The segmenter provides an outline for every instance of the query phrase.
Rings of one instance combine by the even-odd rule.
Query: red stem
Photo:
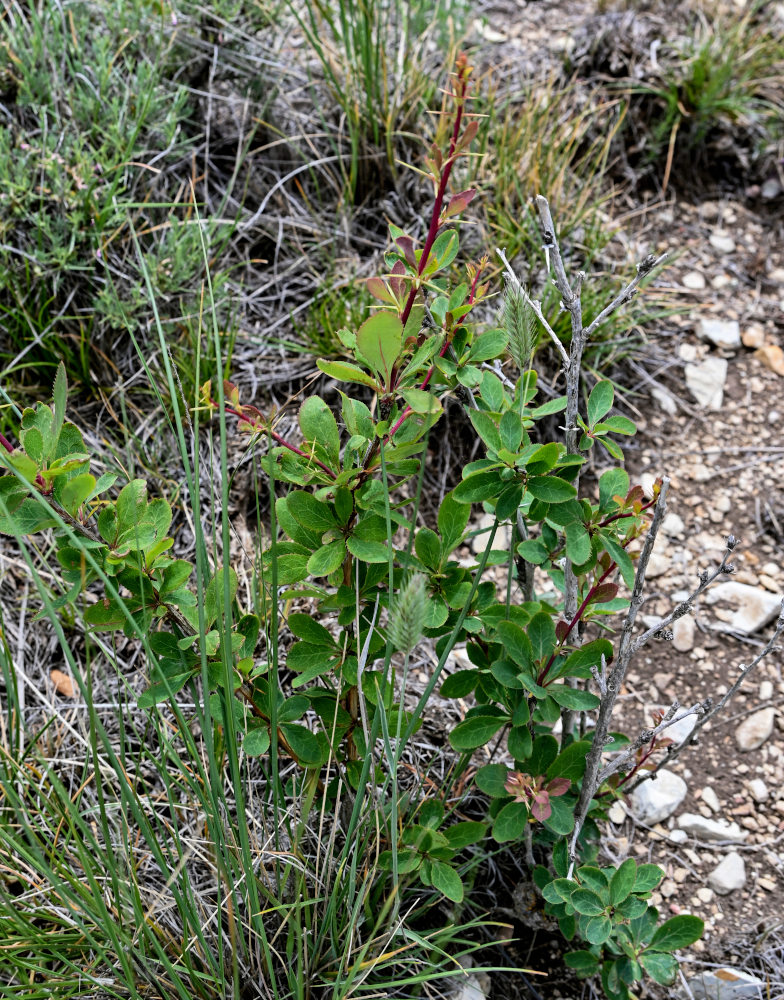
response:
[[[333,479],[337,478],[335,473],[326,465],[312,455],[293,445],[276,432],[270,429],[269,433],[275,441],[289,450],[311,461],[318,466]],[[228,414],[233,415],[246,422],[251,423],[247,415],[231,407],[226,406],[224,411]]]
[[[573,619],[569,625],[566,632],[560,642],[558,648],[552,654],[547,663],[537,678],[537,684],[541,687],[549,671],[572,630],[579,621],[586,608],[590,602],[596,590],[604,581],[617,567],[616,562],[611,562],[611,564],[596,583],[592,586],[583,602],[577,610]]]
[[[0,432],[0,444],[9,454],[15,451],[13,447],[4,435]]]
[[[385,443],[389,443],[394,435],[405,420],[414,411],[408,406],[387,434]],[[470,293],[468,300],[468,305],[473,305],[479,277],[482,273],[483,267],[479,266],[473,278]],[[426,389],[435,371],[435,364],[429,370],[419,388],[422,390]],[[439,352],[439,356],[443,357],[448,349],[452,339],[446,339],[444,344]]]
[[[448,153],[442,169],[441,176],[434,203],[428,232],[420,258],[417,273],[421,278],[440,227],[439,222],[446,189],[454,162],[454,154],[460,132],[468,83],[468,75],[462,67],[459,76],[459,93],[455,95],[457,102],[457,110]],[[410,315],[419,290],[419,283],[413,282],[400,318],[404,327]],[[390,376],[390,390],[395,388],[398,372],[397,366],[394,366]]]

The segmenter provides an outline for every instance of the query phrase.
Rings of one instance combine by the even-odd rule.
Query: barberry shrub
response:
[[[194,412],[195,428],[214,415],[247,437],[270,484],[269,543],[257,572],[259,594],[252,608],[243,607],[236,570],[225,562],[197,592],[191,563],[173,554],[172,507],[137,478],[116,489],[118,474],[95,475],[81,433],[66,417],[67,386],[63,367],[57,373],[52,400],[23,411],[15,443],[1,438],[0,531],[17,536],[53,531],[63,587],[51,610],[98,592],[83,614],[88,628],[145,638],[150,682],[138,701],[145,708],[176,699],[182,689],[208,704],[218,746],[239,720],[244,753],[272,772],[285,759],[300,777],[282,787],[306,791],[307,807],[339,812],[339,790],[346,785],[376,813],[379,875],[369,904],[396,909],[405,887],[418,886],[458,904],[463,900],[466,851],[502,843],[524,851],[546,908],[575,947],[566,960],[581,975],[599,975],[608,998],[623,1000],[644,973],[668,985],[678,971],[673,952],[699,938],[703,922],[685,914],[660,922],[649,900],[664,873],[628,858],[617,869],[597,866],[601,821],[618,790],[618,776],[594,790],[576,828],[575,819],[591,744],[584,720],[602,704],[600,678],[617,653],[613,625],[635,580],[635,548],[646,532],[654,505],[625,472],[618,437],[635,434],[633,422],[615,414],[613,385],[603,379],[581,400],[578,356],[566,356],[569,392],[561,398],[542,398],[533,366],[537,304],[511,280],[499,326],[488,329],[474,319],[476,307],[491,295],[487,257],[458,268],[459,220],[476,191],[448,189],[480,125],[469,111],[471,67],[459,58],[426,166],[435,197],[424,244],[392,225],[383,273],[367,281],[379,307],[357,329],[340,332],[347,360],[319,360],[320,371],[341,385],[339,414],[316,395],[300,404],[298,438],[281,436],[276,416],[242,400],[232,382],[206,382]],[[472,701],[448,739],[456,758],[451,785],[467,770],[475,752],[489,746],[497,760],[479,767],[474,784],[488,801],[485,819],[456,821],[445,788],[402,792],[397,783],[400,760],[437,687],[443,697]],[[440,502],[434,524],[420,525],[417,502],[428,437],[443,418],[446,397],[463,400],[482,450]],[[434,648],[437,662],[423,690],[408,690],[410,654],[424,642]],[[486,545],[475,561],[462,557],[475,506],[492,515]],[[592,448],[604,452],[597,490],[583,485],[579,475]],[[548,434],[548,417],[565,412],[566,433]],[[469,666],[453,671],[452,649],[464,644]]]

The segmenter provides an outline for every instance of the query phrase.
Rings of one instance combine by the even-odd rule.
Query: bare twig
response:
[[[643,589],[646,572],[660,526],[666,513],[666,497],[670,479],[664,478],[654,511],[653,519],[640,555],[629,609],[623,624],[617,660],[606,681],[606,693],[601,700],[591,748],[587,755],[585,773],[575,815],[575,826],[570,845],[571,863],[569,873],[570,878],[574,867],[577,843],[591,802],[599,786],[599,776],[602,753],[607,742],[612,713],[633,654],[632,634],[637,614],[643,602]]]
[[[631,791],[641,783],[656,774],[661,768],[675,760],[687,746],[691,745],[697,734],[715,715],[721,712],[759,662],[775,650],[777,641],[784,633],[784,600],[782,600],[781,612],[772,636],[766,645],[748,665],[739,664],[739,676],[722,698],[711,710],[700,717],[689,735],[679,744],[667,747],[667,756],[658,763],[656,767],[633,785],[629,790]]]

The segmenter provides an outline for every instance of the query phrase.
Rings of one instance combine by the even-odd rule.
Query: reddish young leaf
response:
[[[377,299],[388,304],[397,305],[397,301],[386,282],[380,277],[374,276],[367,279],[367,287],[369,292]]]
[[[409,266],[416,267],[417,264],[413,240],[410,236],[404,235],[395,240],[395,244],[404,257]]]
[[[550,817],[552,810],[548,791],[542,790],[535,795],[531,808],[531,813],[539,822],[543,822]]]
[[[619,588],[617,584],[613,583],[605,583],[598,586],[592,594],[590,599],[590,603],[603,603],[614,599],[617,595]]]
[[[239,408],[239,391],[236,385],[227,380],[224,380],[223,385],[225,399],[227,403],[236,408]]]
[[[464,211],[476,194],[476,189],[471,188],[452,196],[443,214],[443,218],[446,219],[459,214]]]
[[[546,787],[547,793],[552,797],[559,797],[567,793],[572,784],[571,780],[565,777],[558,777],[551,780]]]
[[[401,260],[397,260],[392,268],[389,280],[389,287],[396,299],[401,299],[405,293],[405,282],[401,278],[407,274],[405,265]]]
[[[555,632],[557,641],[562,642],[566,639],[569,629],[569,623],[562,619],[556,624]]]

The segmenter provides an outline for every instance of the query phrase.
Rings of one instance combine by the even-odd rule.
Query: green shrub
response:
[[[600,380],[580,406],[580,351],[597,324],[579,325],[579,298],[559,284],[573,322],[566,397],[539,403],[533,368],[534,331],[525,310],[543,313],[512,281],[503,327],[486,330],[472,321],[473,310],[489,293],[486,258],[467,265],[463,282],[448,280],[460,246],[455,221],[475,196],[472,188],[448,194],[449,178],[477,132],[465,113],[471,69],[461,56],[454,75],[449,126],[427,159],[437,195],[423,246],[393,225],[384,273],[367,284],[383,307],[341,338],[353,361],[320,360],[320,370],[343,385],[341,423],[318,395],[305,399],[299,410],[300,441],[287,438],[229,382],[205,383],[194,421],[217,415],[223,484],[214,541],[220,538],[225,560],[210,571],[198,505],[196,566],[173,555],[172,508],[163,498],[149,499],[146,480],[132,479],[115,496],[116,473],[95,477],[81,433],[66,418],[66,370],[59,366],[51,403],[24,409],[15,445],[0,437],[0,531],[22,538],[53,528],[62,592],[54,599],[41,587],[46,612],[67,648],[57,612],[99,589],[82,613],[91,637],[109,631],[142,641],[150,684],[137,700],[163,753],[155,770],[175,813],[184,793],[204,811],[211,865],[232,950],[230,968],[205,926],[191,875],[174,856],[170,826],[148,815],[93,708],[91,757],[105,757],[174,901],[175,934],[150,919],[137,874],[124,876],[111,852],[110,810],[100,798],[101,835],[87,831],[75,855],[85,872],[104,864],[112,882],[110,904],[98,883],[62,880],[63,868],[32,831],[66,824],[77,836],[85,821],[50,768],[46,772],[51,802],[30,829],[31,792],[19,754],[19,722],[9,717],[10,749],[2,784],[19,788],[0,810],[0,849],[12,865],[25,860],[47,887],[43,901],[18,908],[0,891],[0,920],[10,936],[9,984],[56,969],[65,996],[80,995],[73,973],[91,947],[90,989],[111,966],[123,985],[155,981],[164,996],[216,996],[249,973],[269,981],[276,997],[301,996],[301,983],[338,998],[358,988],[413,988],[453,971],[436,955],[468,953],[467,927],[444,920],[439,901],[461,908],[485,842],[524,844],[535,882],[565,936],[585,944],[567,958],[580,975],[600,974],[607,997],[624,1000],[643,973],[670,984],[678,968],[672,953],[700,936],[702,921],[682,914],[660,924],[648,901],[663,872],[629,859],[615,870],[596,867],[598,826],[618,780],[594,782],[612,703],[590,691],[588,682],[626,649],[609,640],[607,618],[628,605],[619,588],[637,586],[630,546],[645,533],[653,506],[617,464],[602,473],[597,500],[580,483],[580,469],[592,447],[623,460],[616,436],[634,434],[632,421],[612,413],[614,388]],[[255,567],[249,602],[228,559],[227,444],[230,423],[267,451],[257,460],[270,482],[269,543]],[[461,483],[441,501],[435,525],[417,526],[423,450],[448,395],[467,390],[483,456],[464,467]],[[448,739],[458,758],[448,786],[427,793],[401,784],[403,756],[438,685],[444,697],[475,699]],[[489,800],[485,820],[457,819],[448,793],[477,750],[502,738],[512,765],[486,763],[475,782]],[[248,797],[251,768],[264,773],[262,810],[270,810],[270,862],[258,870],[250,832],[259,821]],[[473,503],[494,513],[486,548],[474,565],[454,558],[466,538]],[[424,637],[434,642],[438,661],[421,695],[406,699],[411,656]],[[54,932],[64,906],[79,933],[45,950],[36,931],[32,958],[22,940],[32,920]],[[179,400],[171,393],[190,495],[198,499],[199,468],[191,468]],[[566,441],[536,439],[542,418],[565,410]],[[600,708],[599,743],[578,737],[574,716]],[[472,667],[447,675],[446,666],[456,642],[465,642]],[[486,365],[511,353],[520,371],[505,383]],[[547,208],[544,229],[557,280],[563,265]],[[552,593],[536,595],[531,566],[548,576]],[[89,706],[92,681],[67,657]],[[501,524],[509,525],[509,547],[493,548]],[[501,592],[485,570],[507,567]],[[628,295],[657,261],[641,263]],[[423,326],[425,292],[436,327]],[[411,920],[430,922],[430,933],[416,933]],[[186,711],[177,696],[183,690],[196,708]],[[3,646],[6,686],[15,689]]]

